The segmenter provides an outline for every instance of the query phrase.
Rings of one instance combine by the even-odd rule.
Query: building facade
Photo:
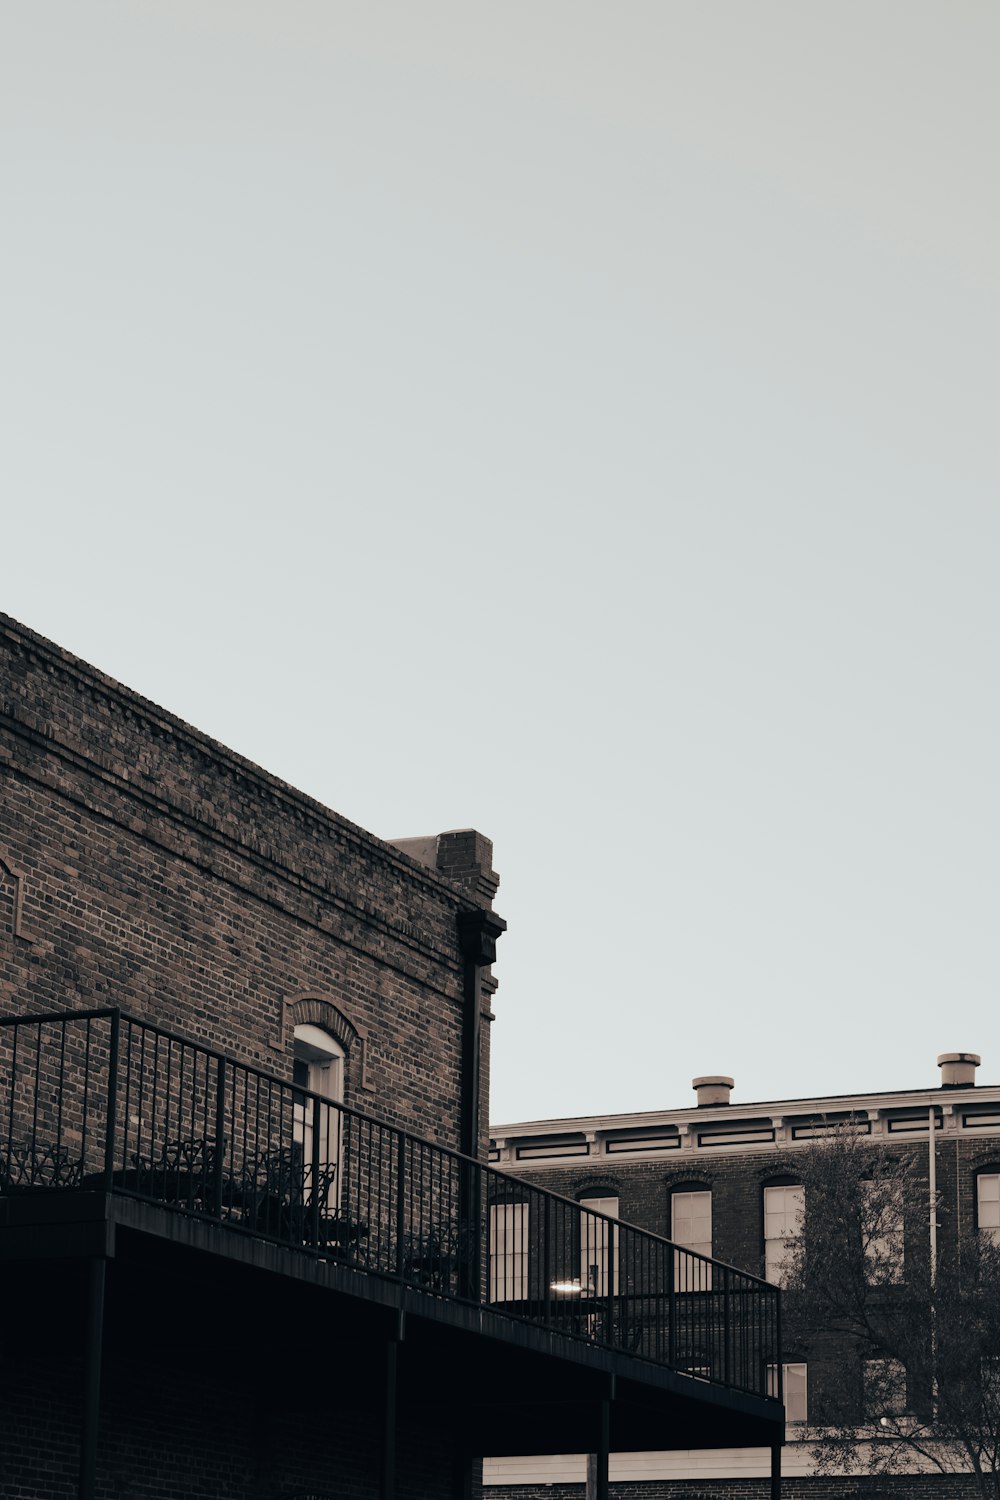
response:
[[[729,1332],[739,1359],[707,1383],[691,1378],[673,1340],[630,1349],[612,1319],[583,1318],[553,1290],[582,1243],[600,1240],[602,1216],[536,1192],[530,1241],[521,1238],[515,1186],[485,1162],[492,963],[504,923],[491,909],[496,885],[489,840],[471,829],[390,845],[348,822],[7,617],[0,617],[0,1245],[6,1295],[0,1383],[0,1494],[57,1500],[301,1500],[469,1497],[477,1492],[483,1453],[648,1447],[653,1431],[703,1431],[705,1442],[779,1444],[783,1413],[758,1374],[762,1352],[776,1348],[777,1297],[753,1277],[738,1282],[755,1313]],[[636,1254],[663,1258],[670,1248],[636,1230]]]
[[[489,1158],[505,1171],[615,1218],[641,1225],[690,1250],[753,1272],[780,1286],[787,1277],[800,1234],[809,1245],[811,1204],[804,1183],[806,1154],[837,1135],[857,1143],[859,1169],[875,1151],[907,1173],[909,1209],[882,1221],[872,1247],[882,1260],[881,1277],[903,1289],[928,1262],[932,1233],[935,1256],[947,1256],[959,1246],[1000,1239],[1000,1088],[976,1083],[978,1056],[952,1053],[939,1058],[941,1084],[912,1091],[732,1104],[733,1079],[720,1076],[695,1079],[696,1104],[664,1112],[537,1121],[492,1127]],[[829,1433],[832,1412],[851,1431],[853,1407],[871,1371],[860,1343],[798,1330],[791,1300],[784,1321],[780,1377],[788,1424],[782,1461],[783,1493],[794,1500],[859,1494],[977,1494],[971,1474],[937,1475],[932,1464],[901,1457],[896,1475],[836,1473],[816,1459],[818,1427]],[[688,1449],[612,1455],[611,1492],[622,1500],[758,1500],[765,1487],[768,1455],[754,1448],[706,1453],[692,1443]],[[485,1469],[487,1493],[501,1500],[580,1500],[585,1492],[587,1458],[578,1454],[488,1458]],[[583,1252],[576,1274],[576,1295],[586,1298],[612,1275],[606,1250],[596,1258]],[[712,1268],[674,1266],[675,1286],[712,1287]],[[899,1368],[898,1412],[905,1413],[920,1399],[912,1375]],[[777,1366],[767,1372],[773,1390],[780,1388]]]

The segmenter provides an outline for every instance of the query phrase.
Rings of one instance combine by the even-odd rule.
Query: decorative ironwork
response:
[[[766,1282],[595,1211],[113,1009],[0,1020],[0,1193],[100,1191],[126,1195],[217,1223],[227,1232],[264,1238],[413,1287],[427,1295],[488,1305],[496,1315],[532,1324],[765,1397],[767,1366],[779,1363],[779,1292]]]

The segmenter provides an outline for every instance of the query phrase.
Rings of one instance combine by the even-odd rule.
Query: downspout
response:
[[[936,1309],[936,1290],[938,1253],[937,1232],[938,1228],[937,1213],[936,1130],[937,1107],[931,1104],[929,1111],[929,1138],[928,1157],[929,1171],[930,1289],[929,1323],[931,1379],[931,1423],[936,1423],[938,1403]]]
[[[457,921],[459,945],[463,960],[463,1013],[459,1151],[464,1155],[478,1159],[480,1152],[480,1080],[482,988],[484,971],[496,960],[496,941],[506,929],[506,921],[490,910],[459,911]]]
[[[937,1106],[931,1105],[929,1111],[929,1149],[928,1153],[929,1171],[929,1219],[930,1241],[930,1282],[932,1289],[936,1286],[937,1258],[937,1185],[936,1162],[936,1124]]]
[[[497,939],[507,927],[505,921],[490,910],[481,909],[459,912],[457,920],[459,943],[464,963],[459,1150],[466,1159],[459,1173],[459,1207],[460,1229],[459,1264],[459,1295],[475,1303],[482,1301],[485,1285],[482,1239],[487,1195],[480,1158],[481,1024],[482,996],[484,970],[495,961]]]

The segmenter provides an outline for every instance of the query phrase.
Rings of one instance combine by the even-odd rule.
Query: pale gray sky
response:
[[[997,1081],[1000,710],[997,689],[1000,7],[992,0],[614,0],[406,1],[224,0],[0,0],[0,370],[3,608],[386,838],[473,824],[493,838],[505,917],[494,1033],[495,1119],[689,1104],[693,1074],[731,1072],[744,1099],[935,1083],[939,1050],[982,1051],[984,1081]]]

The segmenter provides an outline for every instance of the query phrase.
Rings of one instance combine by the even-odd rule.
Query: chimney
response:
[[[700,1076],[691,1081],[697,1095],[698,1108],[730,1104],[730,1092],[734,1086],[734,1078],[722,1075]]]
[[[493,842],[474,829],[460,829],[425,837],[395,839],[388,841],[408,856],[436,871],[460,887],[478,904],[490,906],[499,884],[499,877],[492,868]]]
[[[969,1052],[952,1052],[939,1055],[936,1062],[941,1069],[941,1086],[945,1088],[952,1087],[974,1086],[976,1069],[981,1064],[981,1057],[977,1054]]]

